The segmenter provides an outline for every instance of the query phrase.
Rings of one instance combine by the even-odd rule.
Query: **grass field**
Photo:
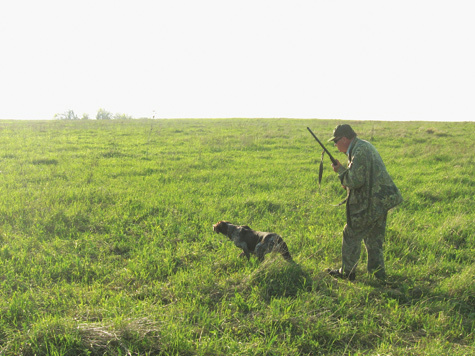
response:
[[[345,220],[344,207],[333,207],[346,197],[327,157],[321,189],[317,182],[321,150],[306,129],[307,125],[322,139],[328,139],[338,121],[270,119],[206,119],[200,120],[0,121],[0,355],[471,355],[475,354],[475,202],[475,123],[397,122],[351,122],[357,134],[375,144],[406,201],[389,214],[385,251],[388,280],[383,284],[365,274],[365,257],[363,253],[355,282],[335,280],[322,272],[327,267],[339,267],[341,235]],[[257,229],[282,234],[296,263],[287,263],[278,255],[268,255],[263,264],[238,258],[240,252],[225,236],[213,234],[212,225],[222,219]],[[339,160],[345,161],[344,155],[327,145]]]

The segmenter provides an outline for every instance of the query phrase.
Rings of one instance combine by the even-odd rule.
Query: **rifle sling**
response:
[[[322,151],[320,166],[319,167],[319,173],[318,180],[319,186],[321,189],[321,184],[323,173],[323,161],[325,153],[325,150]],[[332,206],[337,207],[338,207],[346,203],[348,199],[348,195],[344,200],[337,204],[332,204]]]

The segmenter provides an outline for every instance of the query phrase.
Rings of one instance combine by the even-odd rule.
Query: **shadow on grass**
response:
[[[469,266],[457,273],[449,277],[441,278],[427,276],[416,280],[403,275],[394,275],[384,282],[378,281],[376,278],[368,278],[362,282],[374,288],[370,295],[376,298],[380,298],[397,300],[400,305],[411,305],[424,304],[427,309],[437,313],[441,310],[445,310],[450,313],[461,313],[464,317],[475,314],[475,299],[473,279],[475,269],[473,266]]]

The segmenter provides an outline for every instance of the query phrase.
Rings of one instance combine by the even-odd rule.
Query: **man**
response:
[[[402,195],[391,179],[379,154],[373,145],[366,141],[359,139],[349,124],[344,124],[336,127],[333,133],[333,137],[328,140],[334,142],[340,152],[347,154],[348,158],[348,168],[343,167],[338,160],[332,167],[334,171],[338,173],[339,178],[343,186],[347,191],[346,210],[347,222],[343,231],[342,254],[342,265],[340,269],[328,269],[327,272],[334,277],[355,279],[355,272],[361,250],[361,240],[365,245],[368,257],[367,266],[368,272],[379,279],[384,280],[386,276],[383,253],[383,246],[387,214],[388,210],[394,207],[402,202]]]

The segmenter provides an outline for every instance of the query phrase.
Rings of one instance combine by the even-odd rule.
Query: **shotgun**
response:
[[[333,165],[337,165],[337,161],[326,148],[316,136],[308,126],[307,128],[308,130],[312,135],[315,139],[320,145],[328,155],[330,159],[331,160]],[[322,157],[323,159],[323,156]]]

